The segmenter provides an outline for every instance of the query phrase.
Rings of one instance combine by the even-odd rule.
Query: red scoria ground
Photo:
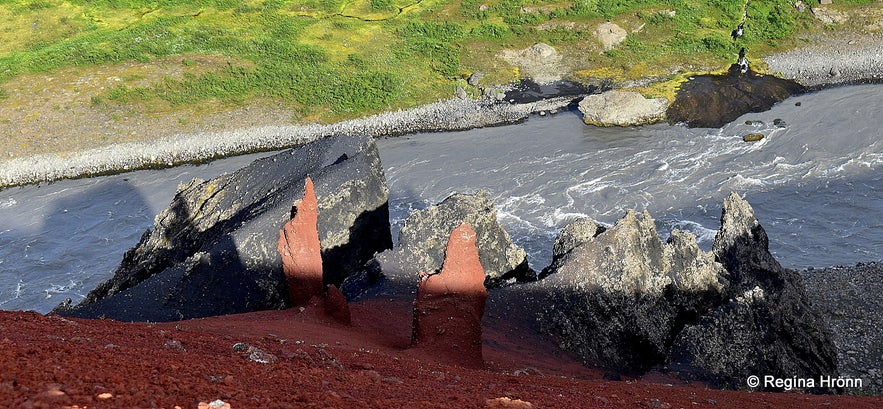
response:
[[[851,409],[883,407],[883,397],[820,396],[797,393],[755,393],[712,390],[700,384],[687,385],[659,375],[651,379],[616,381],[603,380],[601,371],[586,368],[551,344],[501,317],[484,317],[484,370],[466,369],[441,363],[439,358],[408,347],[411,331],[411,303],[375,300],[351,304],[353,326],[335,324],[311,310],[268,311],[171,323],[123,323],[110,320],[71,319],[28,312],[0,312],[0,407],[5,408],[196,408],[221,399],[231,408],[537,408],[826,408],[847,407]],[[232,346],[240,341],[252,348],[236,352]],[[509,398],[508,403],[494,400],[498,398]],[[264,355],[253,353],[257,347]]]

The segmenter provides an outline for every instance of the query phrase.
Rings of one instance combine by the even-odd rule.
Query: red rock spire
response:
[[[485,274],[480,262],[476,242],[476,234],[468,224],[463,223],[452,231],[447,244],[444,263],[440,274],[424,275],[418,286],[414,312],[414,325],[412,343],[414,347],[430,351],[440,360],[468,367],[483,367],[482,350],[481,322],[488,294],[484,286]]]
[[[289,295],[292,306],[300,306],[308,304],[311,298],[315,296],[322,297],[324,294],[321,250],[317,227],[318,215],[317,201],[312,180],[308,176],[305,182],[304,197],[295,202],[292,209],[292,218],[280,231],[278,245],[278,250],[282,258],[283,269],[287,282]]]

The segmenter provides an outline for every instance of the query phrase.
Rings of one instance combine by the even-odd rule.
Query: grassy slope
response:
[[[798,31],[825,29],[807,13],[796,13],[788,0],[751,1],[745,35],[736,45],[728,35],[740,20],[743,2],[728,0],[574,0],[248,0],[139,1],[135,0],[0,0],[0,103],[10,96],[3,83],[30,74],[51,74],[67,70],[86,72],[98,67],[131,62],[152,65],[157,72],[125,74],[117,85],[108,88],[78,90],[95,105],[123,106],[160,115],[183,106],[251,103],[256,100],[276,102],[295,111],[294,121],[335,121],[385,110],[416,105],[452,95],[456,85],[466,86],[465,78],[474,71],[488,72],[485,83],[499,83],[517,79],[518,70],[493,56],[502,49],[520,49],[541,41],[559,48],[578,79],[609,78],[620,80],[651,76],[676,79],[678,72],[717,70],[734,61],[738,48],[744,46],[756,55],[791,46]],[[624,45],[602,54],[592,32],[595,26],[607,20],[616,22],[631,32]],[[181,75],[161,75],[170,66]],[[850,0],[837,3],[868,3],[873,0]],[[646,91],[664,93],[668,85]]]

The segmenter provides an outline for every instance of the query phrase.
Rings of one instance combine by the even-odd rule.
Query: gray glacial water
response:
[[[534,118],[523,124],[450,133],[420,134],[381,140],[379,146],[391,191],[391,218],[397,231],[408,212],[439,202],[452,193],[487,189],[495,200],[499,219],[517,242],[528,250],[532,267],[539,270],[550,262],[552,241],[560,228],[576,218],[587,216],[610,225],[628,209],[650,210],[664,238],[672,228],[696,233],[702,247],[709,249],[719,223],[721,201],[732,190],[747,198],[771,238],[771,249],[785,267],[805,268],[883,259],[883,130],[883,87],[871,85],[839,88],[792,98],[763,113],[746,115],[721,129],[690,129],[680,126],[657,125],[630,129],[586,127],[574,112]],[[111,274],[124,253],[152,223],[154,215],[168,204],[178,183],[197,176],[205,178],[239,168],[257,156],[224,159],[211,164],[70,181],[0,191],[0,309],[32,309],[44,313],[68,296],[76,301]],[[752,132],[763,132],[768,138],[756,143],[743,143],[740,136]]]

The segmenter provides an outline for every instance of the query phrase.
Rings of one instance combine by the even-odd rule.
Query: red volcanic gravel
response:
[[[501,317],[485,317],[483,332],[485,369],[467,369],[445,364],[425,351],[408,348],[411,332],[412,302],[379,300],[351,304],[352,326],[338,325],[316,308],[269,311],[168,323],[123,323],[110,320],[71,319],[34,313],[0,311],[0,407],[5,408],[362,408],[629,408],[883,408],[882,397],[821,396],[792,393],[756,393],[710,390],[701,384],[687,385],[658,375],[652,380],[609,381],[602,379],[602,371],[585,368],[553,345]]]

